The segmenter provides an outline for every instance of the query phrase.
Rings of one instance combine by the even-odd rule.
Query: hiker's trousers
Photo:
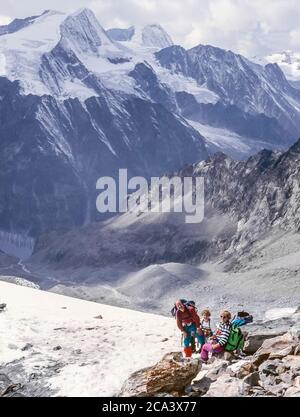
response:
[[[202,346],[201,355],[201,359],[207,362],[209,355],[210,352],[215,353],[219,353],[223,351],[225,349],[222,347],[215,349],[214,350],[211,343],[205,343],[203,347]]]
[[[189,347],[191,343],[192,339],[192,337],[195,337],[198,341],[201,346],[205,344],[205,340],[204,336],[198,334],[196,330],[197,330],[195,324],[191,324],[191,325],[187,326],[189,325],[184,326],[184,330],[188,335],[189,336],[185,337],[183,343],[185,348]]]

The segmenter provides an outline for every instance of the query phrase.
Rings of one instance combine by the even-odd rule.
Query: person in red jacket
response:
[[[182,333],[184,337],[184,349],[185,357],[192,357],[192,350],[191,346],[192,337],[196,337],[201,347],[205,344],[205,339],[203,333],[201,329],[200,318],[197,313],[194,307],[190,305],[184,305],[181,300],[177,300],[175,304],[177,309],[176,314],[176,322],[179,329]]]

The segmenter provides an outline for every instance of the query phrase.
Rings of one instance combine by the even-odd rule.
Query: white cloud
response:
[[[201,43],[214,45],[250,56],[268,54],[279,50],[300,48],[299,41],[299,31],[300,13],[299,0],[142,0],[63,0],[27,0],[26,2],[8,1],[1,7],[2,13],[8,16],[21,17],[37,14],[46,9],[56,9],[70,12],[82,7],[89,7],[94,11],[100,22],[105,28],[116,27],[125,27],[131,25],[142,25],[155,22],[160,23],[170,34],[175,42],[186,47],[191,47]]]
[[[292,48],[290,49],[300,50],[300,29],[293,29],[295,30],[290,31],[289,35]]]

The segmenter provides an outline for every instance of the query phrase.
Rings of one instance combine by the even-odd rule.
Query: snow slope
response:
[[[189,124],[201,134],[205,137],[206,142],[209,153],[214,153],[218,151],[222,152],[231,156],[237,159],[243,159],[263,149],[268,148],[268,143],[261,141],[253,139],[255,138],[244,137],[234,132],[227,129],[219,128],[199,123],[199,122],[188,120]]]
[[[50,51],[59,41],[61,36],[59,29],[60,25],[66,16],[63,12],[48,11],[39,17],[30,25],[20,30],[10,34],[4,35],[0,37],[0,75],[5,76],[11,80],[22,80],[22,85],[25,91],[29,93],[35,92],[39,94],[45,94],[47,91],[39,76],[39,71],[40,61],[43,54]]]
[[[155,363],[167,352],[180,350],[178,332],[175,327],[175,321],[171,318],[103,305],[58,295],[3,282],[0,282],[0,302],[7,303],[7,310],[0,315],[0,334],[9,336],[0,339],[0,371],[7,374],[15,382],[21,382],[26,385],[30,379],[30,375],[35,374],[35,379],[44,395],[73,396],[110,396],[118,394],[123,383],[132,372]],[[28,342],[34,347],[21,350]],[[56,346],[61,346],[61,350],[53,350]],[[54,365],[56,372],[50,372]],[[164,337],[169,340],[163,342]],[[100,315],[104,318],[95,318]],[[35,396],[35,392],[30,393]]]

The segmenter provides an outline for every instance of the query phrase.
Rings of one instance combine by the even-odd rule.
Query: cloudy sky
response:
[[[0,0],[0,24],[6,24],[15,17],[23,17],[38,14],[47,9],[53,9],[68,12],[72,12],[81,7],[89,7],[94,11],[100,22],[105,28],[116,27],[127,27],[135,24],[160,23],[169,33],[175,42],[189,48],[200,43],[205,44],[210,44],[235,51],[247,56],[262,55],[288,49],[300,52],[300,0],[294,0],[28,0],[24,1],[16,0]]]

